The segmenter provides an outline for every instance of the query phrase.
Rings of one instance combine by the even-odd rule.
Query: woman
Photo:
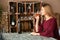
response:
[[[58,38],[58,31],[56,18],[53,16],[53,12],[51,6],[48,4],[43,4],[41,8],[41,15],[44,16],[44,19],[42,24],[39,24],[38,32],[33,32],[30,34],[35,35],[39,35],[49,37]],[[34,17],[37,19],[35,20],[39,19],[39,17]]]

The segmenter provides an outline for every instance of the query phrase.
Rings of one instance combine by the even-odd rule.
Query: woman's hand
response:
[[[32,16],[34,17],[32,18],[39,19],[40,14],[37,14],[37,13]]]
[[[36,16],[35,19],[38,20],[39,20],[39,16]]]
[[[31,35],[39,36],[40,34],[41,33],[32,32]]]

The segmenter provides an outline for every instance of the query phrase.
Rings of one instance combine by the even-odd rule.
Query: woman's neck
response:
[[[45,16],[45,20],[50,20],[48,19],[52,18],[52,16],[46,15]]]

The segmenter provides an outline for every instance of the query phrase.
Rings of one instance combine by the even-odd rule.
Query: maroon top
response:
[[[46,21],[46,19],[39,27],[39,32],[41,36],[52,37],[57,38],[58,37],[58,33],[57,22],[55,18],[54,17],[50,19]]]

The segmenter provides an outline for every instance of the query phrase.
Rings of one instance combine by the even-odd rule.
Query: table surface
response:
[[[16,33],[2,33],[2,38],[5,40],[57,40],[55,39],[50,37],[50,38],[45,37],[41,36],[34,36],[29,33],[24,33],[20,34]],[[1,38],[0,37],[0,39],[1,39]]]

